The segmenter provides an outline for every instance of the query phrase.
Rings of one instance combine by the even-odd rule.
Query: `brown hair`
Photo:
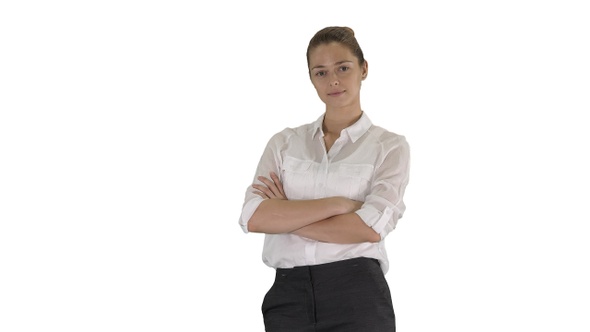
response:
[[[358,60],[359,64],[363,65],[365,61],[363,53],[355,37],[354,31],[348,27],[333,26],[324,28],[317,32],[312,38],[309,43],[306,54],[308,67],[309,69],[309,59],[310,51],[318,46],[334,42],[340,43],[349,49],[355,56]]]

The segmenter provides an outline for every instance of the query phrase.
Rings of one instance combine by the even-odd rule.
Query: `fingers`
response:
[[[284,198],[286,198],[286,197],[282,183],[276,173],[272,172],[270,174],[271,178],[276,186],[277,189],[280,195]]]
[[[260,196],[265,199],[273,197],[272,191],[266,187],[267,186],[257,184],[253,184],[252,187],[258,191],[254,191],[254,193]]]
[[[276,197],[280,195],[280,192],[275,183],[275,182],[265,177],[259,175],[258,180],[260,181],[268,188],[269,192],[267,192],[267,195],[272,198]]]
[[[263,176],[259,176],[257,179],[263,184],[253,184],[252,187],[258,191],[253,192],[263,198],[272,198],[287,199],[281,182],[276,173],[272,172],[270,174],[271,180]]]

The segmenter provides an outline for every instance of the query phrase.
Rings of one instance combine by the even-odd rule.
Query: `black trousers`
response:
[[[332,263],[310,266],[297,267],[289,269],[277,269],[274,283],[264,298],[262,309],[266,331],[273,332],[395,332],[395,319],[390,290],[377,260],[366,258],[355,258]]]

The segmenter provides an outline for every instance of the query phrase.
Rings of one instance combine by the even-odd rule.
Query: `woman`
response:
[[[373,125],[361,107],[360,98],[361,83],[368,75],[368,64],[352,30],[347,27],[327,27],[317,32],[310,41],[307,51],[307,57],[310,79],[325,107],[325,112],[314,122],[294,128],[288,128],[276,134],[269,140],[256,171],[255,182],[247,191],[239,223],[245,232],[265,233],[263,262],[276,270],[275,282],[264,298],[262,309],[266,331],[331,331],[378,332],[395,331],[395,318],[390,292],[384,275],[389,267],[384,241],[387,234],[392,231],[405,209],[403,197],[409,176],[409,146],[404,137]]]

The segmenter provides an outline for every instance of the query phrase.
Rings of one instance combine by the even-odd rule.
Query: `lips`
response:
[[[328,93],[329,97],[330,96],[336,97],[341,95],[346,91],[336,91]]]

